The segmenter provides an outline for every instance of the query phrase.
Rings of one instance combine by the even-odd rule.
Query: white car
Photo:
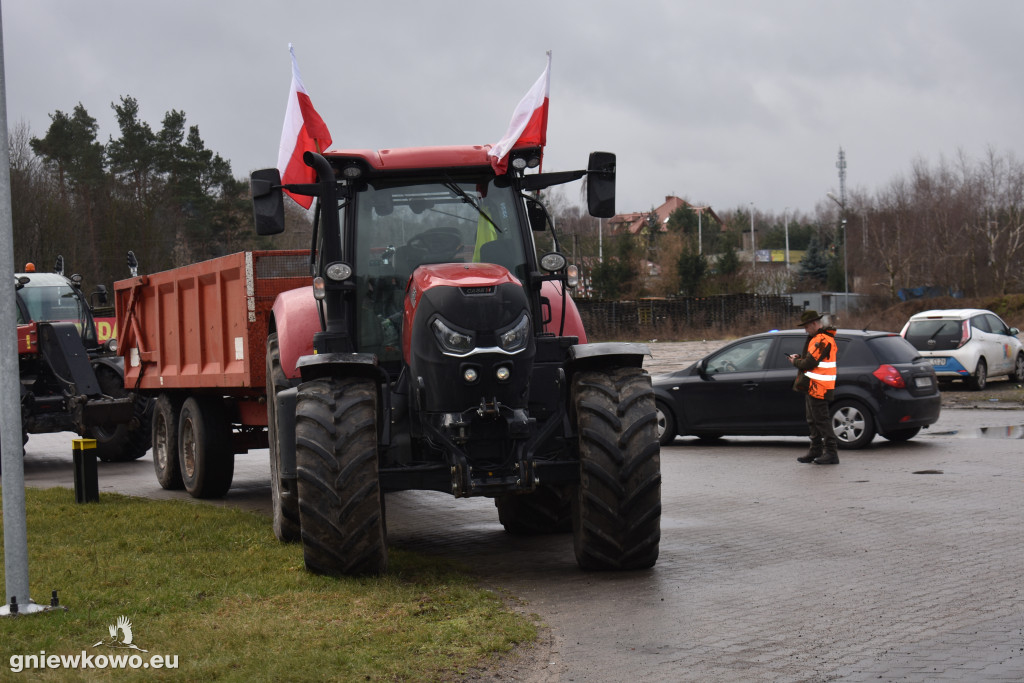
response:
[[[1019,329],[1010,327],[991,311],[980,309],[946,309],[925,311],[912,316],[902,329],[901,335],[932,363],[939,379],[963,379],[975,390],[985,389],[989,377],[1008,376],[1013,381],[1024,381],[1024,344],[1017,337]]]

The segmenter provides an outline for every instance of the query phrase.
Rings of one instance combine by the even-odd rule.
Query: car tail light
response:
[[[876,369],[872,374],[882,382],[887,385],[897,388],[905,388],[905,382],[903,377],[897,369],[891,365],[883,364]]]
[[[971,329],[969,320],[963,320],[961,324],[962,331],[960,340],[956,348],[961,348],[970,340],[971,336]]]

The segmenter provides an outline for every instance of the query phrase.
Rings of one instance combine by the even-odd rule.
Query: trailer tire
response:
[[[322,378],[300,384],[298,391],[296,414],[296,452],[301,536],[306,567],[312,572],[331,575],[368,575],[385,573],[387,565],[386,531],[378,468],[377,391],[373,380],[361,378]]]
[[[661,501],[660,446],[657,434],[657,415],[650,377],[640,368],[622,367],[580,372],[573,379],[573,397],[579,442],[580,476],[573,502],[574,549],[579,566],[586,570],[625,570],[651,568],[659,554]]]
[[[497,496],[495,500],[500,522],[508,533],[519,536],[572,532],[572,521],[570,493],[565,486],[559,487],[540,485],[530,494],[509,494]]]
[[[134,395],[134,412],[130,422],[112,428],[95,426],[89,429],[86,437],[96,440],[96,457],[103,462],[126,462],[140,459],[151,447],[151,423],[153,407],[150,399],[126,390],[124,386],[123,373],[113,366],[102,363],[94,363],[93,367],[101,392],[116,399]]]
[[[161,394],[154,403],[152,423],[152,454],[156,478],[164,490],[179,490],[184,488],[181,471],[178,448],[178,435],[181,401],[167,394]]]
[[[230,487],[233,475],[234,454],[231,448],[230,428],[220,399],[199,399],[190,396],[183,404],[179,418],[178,447],[181,475],[185,490],[194,498],[214,498],[224,496]]]
[[[293,481],[290,490],[281,484],[280,465],[277,444],[278,426],[276,404],[277,392],[290,388],[291,384],[284,372],[281,362],[279,345],[277,332],[268,336],[267,345],[266,366],[268,429],[269,455],[271,481],[273,529],[276,537],[283,542],[296,542],[301,540],[298,495]]]

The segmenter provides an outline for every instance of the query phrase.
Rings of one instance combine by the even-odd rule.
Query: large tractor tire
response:
[[[387,565],[386,529],[378,466],[377,391],[374,381],[361,378],[323,378],[303,383],[299,387],[297,400],[296,443],[300,528],[306,567],[315,573],[331,575],[368,575],[385,573]]]
[[[498,510],[499,520],[508,533],[521,536],[571,532],[572,528],[571,499],[570,491],[563,487],[546,486],[541,484],[531,494],[509,494],[496,497],[495,504]]]
[[[659,554],[661,500],[660,447],[657,431],[657,413],[649,376],[639,368],[623,367],[577,373],[573,382],[573,396],[579,439],[580,478],[573,501],[573,519],[574,549],[579,566],[586,570],[627,570],[651,568]]]
[[[156,477],[162,488],[169,490],[179,490],[185,487],[182,479],[178,447],[178,436],[181,401],[168,394],[162,394],[155,400],[152,422],[152,453]]]
[[[277,392],[290,388],[291,384],[284,372],[280,358],[280,352],[277,333],[269,335],[267,343],[266,367],[269,455],[272,497],[273,530],[276,536],[281,542],[296,542],[300,540],[300,520],[298,498],[295,482],[282,483],[280,475],[280,463],[277,445],[278,425],[276,405]]]
[[[179,421],[178,442],[181,474],[184,487],[191,496],[197,498],[213,498],[225,496],[230,487],[233,476],[234,456],[231,446],[231,430],[220,399],[188,397],[182,406]]]
[[[135,394],[133,418],[129,423],[117,425],[113,427],[92,427],[86,436],[96,440],[96,455],[99,460],[106,462],[125,462],[139,459],[149,450],[151,443],[151,422],[153,410],[152,400]],[[123,373],[110,365],[95,363],[94,369],[101,392],[116,399],[134,395],[124,388]]]

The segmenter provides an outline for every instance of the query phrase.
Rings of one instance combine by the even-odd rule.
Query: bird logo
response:
[[[132,624],[128,616],[120,615],[115,623],[108,625],[108,629],[110,636],[110,640],[101,640],[92,647],[97,647],[101,645],[118,648],[134,649],[144,653],[148,653],[148,651],[141,648],[133,643],[133,637]]]

